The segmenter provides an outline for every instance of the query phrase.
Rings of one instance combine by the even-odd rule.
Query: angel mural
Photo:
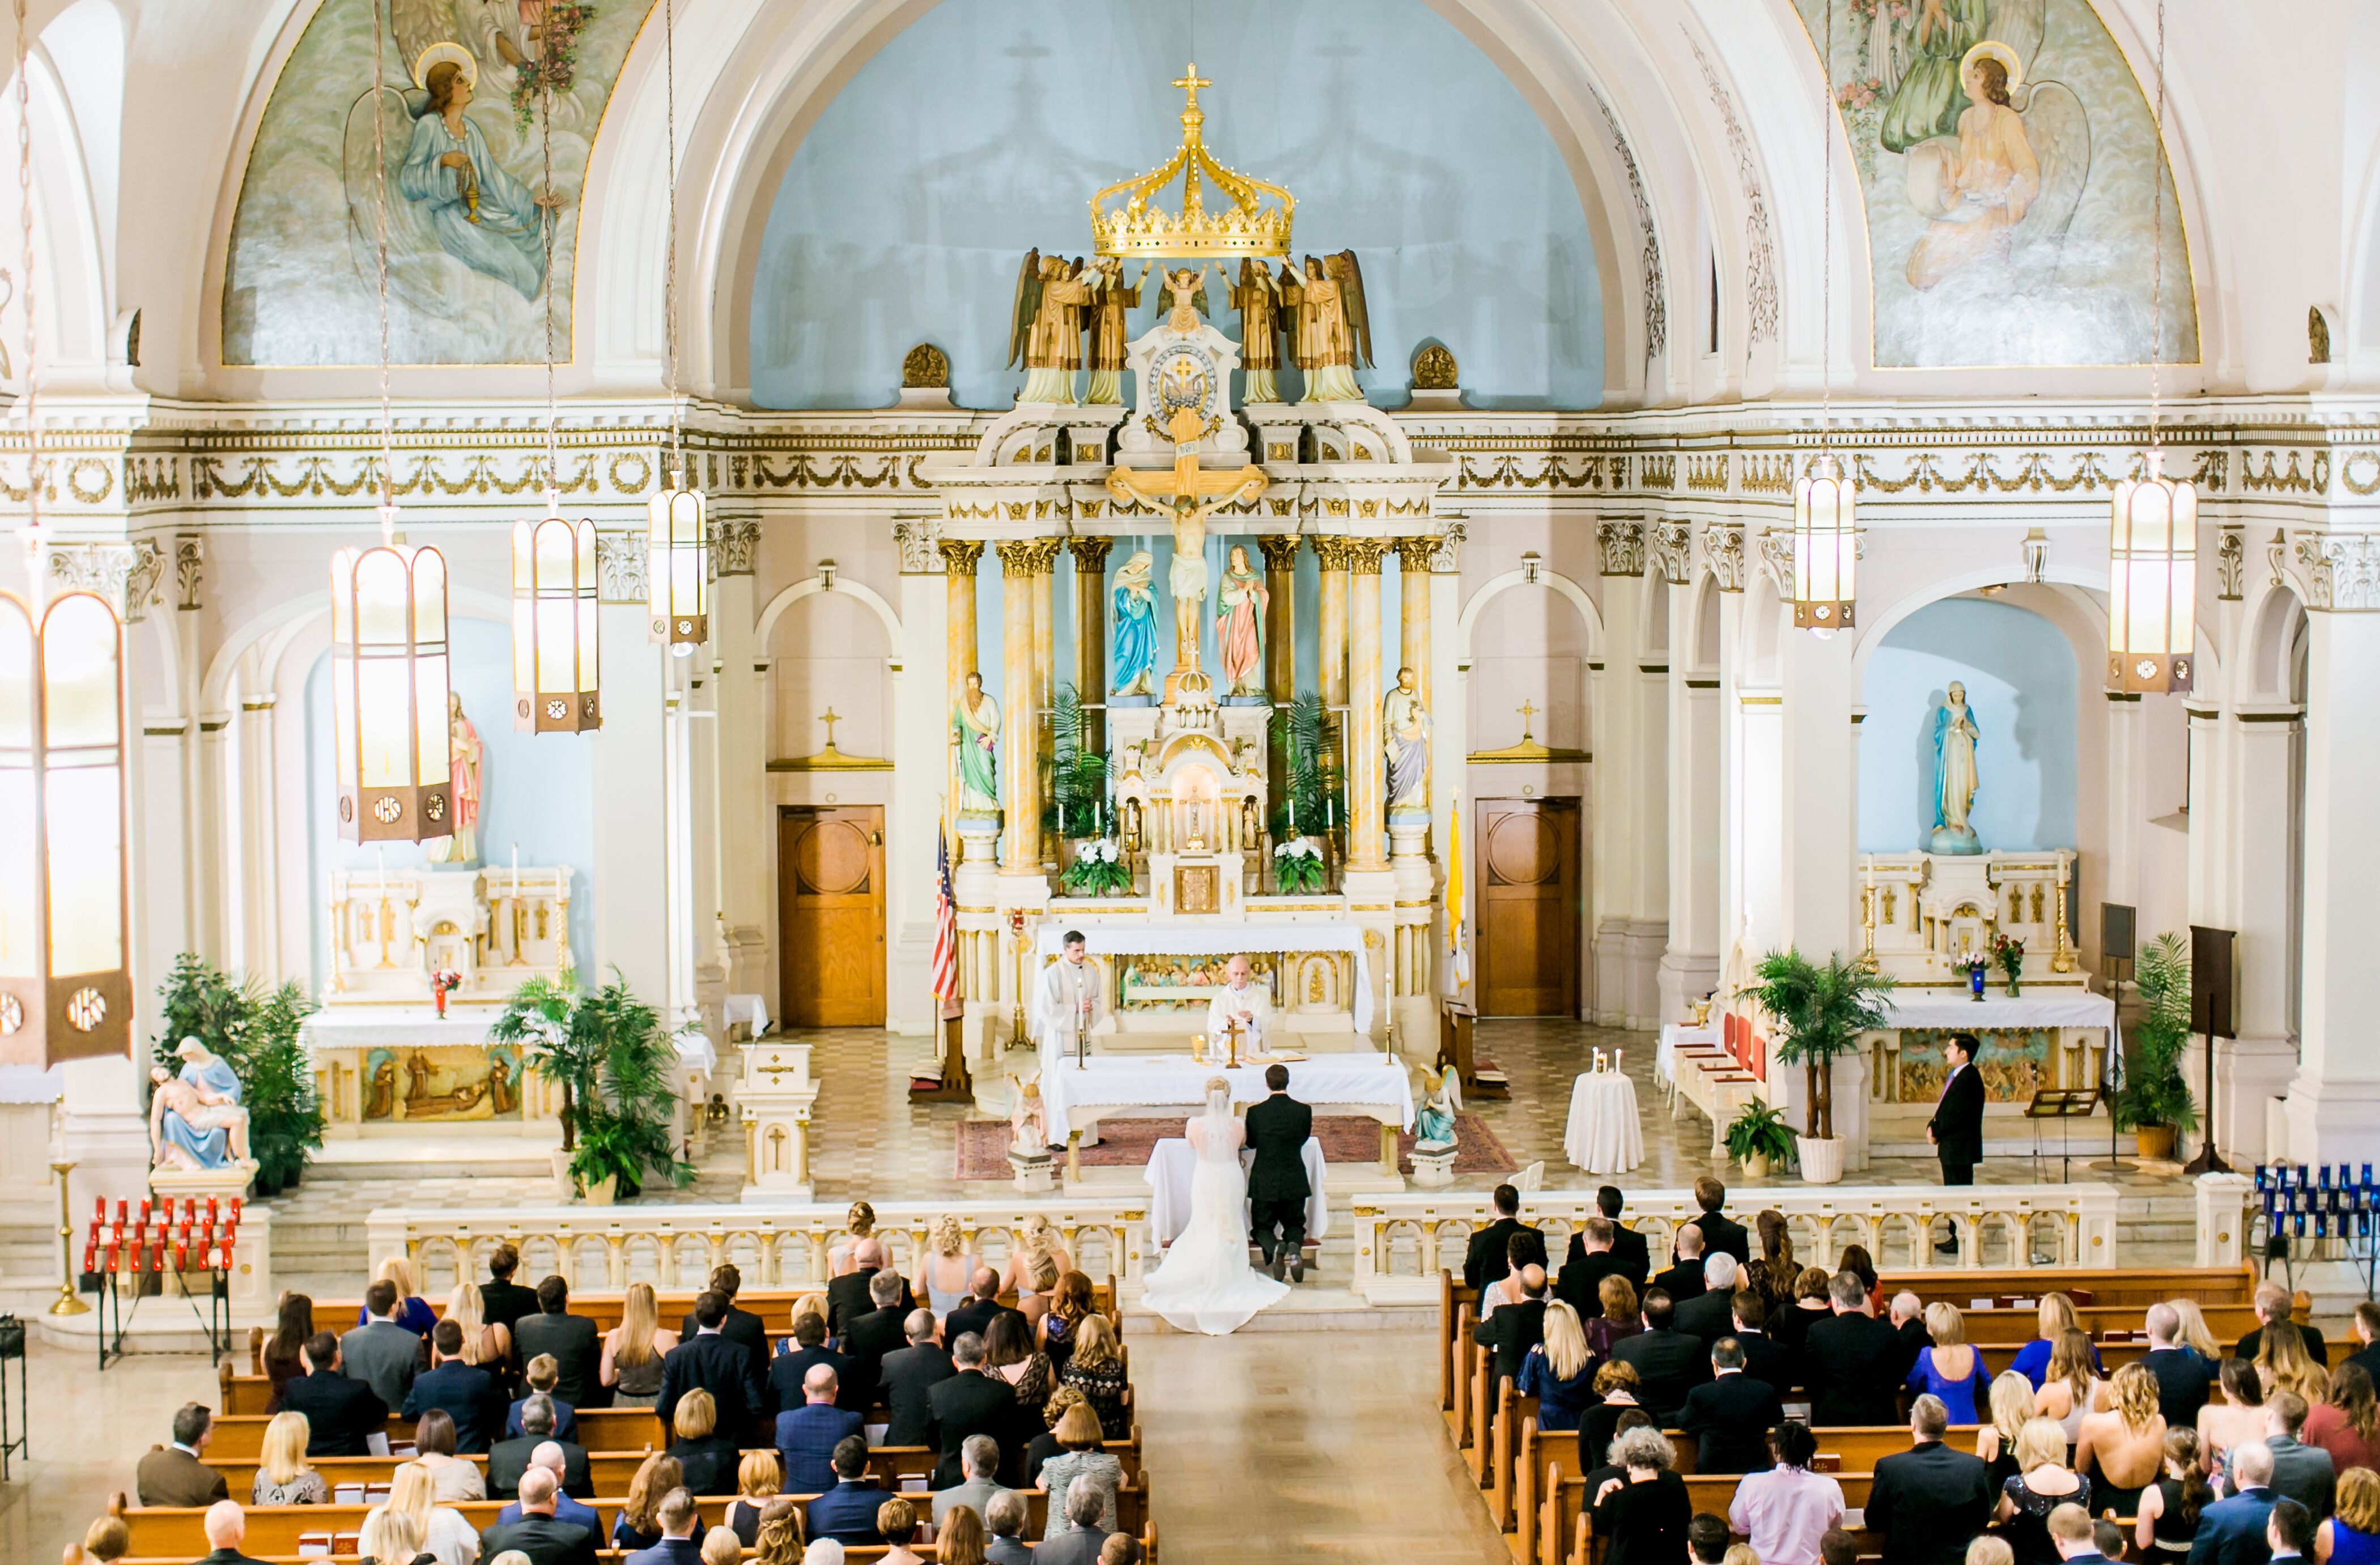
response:
[[[2015,234],[2044,192],[2043,169],[2028,133],[2027,119],[2012,107],[2013,92],[2022,82],[2014,54],[2004,44],[1986,40],[1968,49],[1959,67],[1967,106],[1958,116],[1956,135],[1932,137],[1909,147],[1904,178],[1910,201],[1930,223],[1905,263],[1907,281],[1920,290],[1931,289],[1955,270],[1981,258],[2006,258]],[[2081,144],[2086,163],[2080,176],[2061,181],[2056,230],[2062,233],[2087,173],[2087,125]]]
[[[1373,364],[1361,271],[1353,249],[1346,249],[1326,258],[1306,255],[1302,274],[1284,265],[1280,277],[1280,292],[1296,365],[1305,374],[1306,402],[1363,401],[1365,397],[1353,371]]]
[[[559,204],[559,197],[535,195],[495,161],[483,131],[464,115],[477,90],[478,65],[461,45],[443,42],[425,51],[415,71],[425,95],[416,116],[396,184],[404,197],[422,209],[443,251],[475,270],[507,284],[526,298],[536,298],[545,280],[545,214]]]

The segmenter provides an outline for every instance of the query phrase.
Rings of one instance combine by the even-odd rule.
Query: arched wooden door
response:
[[[882,808],[872,807],[787,807],[780,811],[781,1008],[786,1026],[881,1026],[886,1019]]]
[[[1577,1015],[1579,1007],[1580,804],[1577,798],[1481,799],[1477,801],[1477,1005],[1482,1015]]]

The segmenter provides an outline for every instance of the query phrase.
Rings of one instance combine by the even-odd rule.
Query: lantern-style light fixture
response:
[[[595,528],[592,521],[549,515],[538,520],[516,520],[513,533],[513,654],[516,727],[540,733],[592,731],[601,727],[599,683],[599,610]]]
[[[2107,688],[2121,692],[2187,693],[2193,688],[2196,513],[2194,486],[2162,477],[2159,452],[2154,447],[2144,455],[2144,477],[2118,484],[2113,501],[2110,544],[2109,654]]]
[[[93,594],[73,591],[39,606],[0,592],[0,1062],[46,1066],[64,1060],[128,1052],[131,1043],[132,986],[127,957],[126,821],[121,626],[111,605]]]
[[[430,840],[454,833],[445,564],[438,550],[391,542],[363,550],[343,549],[333,559],[333,673],[338,824],[341,836],[351,843]]]
[[[706,499],[698,490],[667,488],[658,491],[649,503],[649,600],[653,640],[669,646],[674,655],[685,656],[708,638],[709,541]]]
[[[1793,600],[1796,626],[1825,635],[1854,625],[1856,560],[1858,549],[1853,480],[1844,476],[1832,455],[1822,454],[1796,484],[1792,539]]]

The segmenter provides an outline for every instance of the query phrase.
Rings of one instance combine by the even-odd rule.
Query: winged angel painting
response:
[[[375,73],[372,0],[323,0],[282,70],[252,148],[233,226],[225,282],[223,354],[225,364],[337,365],[371,363],[378,355],[378,200],[385,188],[392,352],[397,362],[425,364],[521,363],[543,359],[548,287],[552,287],[557,357],[568,357],[577,201],[598,123],[650,0],[388,0],[388,35]],[[548,176],[542,83],[551,76],[552,165]]]
[[[1874,285],[1873,357],[1879,367],[2047,366],[2146,362],[2151,356],[2156,263],[2162,250],[2165,338],[2154,350],[2167,361],[2195,362],[2199,349],[2183,224],[2148,103],[2118,47],[2086,0],[1795,0],[1808,32],[1822,51],[1832,37],[1831,72],[1864,196]]]

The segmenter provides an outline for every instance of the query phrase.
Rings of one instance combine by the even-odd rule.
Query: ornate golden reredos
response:
[[[1166,163],[1148,174],[1102,188],[1090,200],[1095,253],[1103,256],[1173,258],[1279,257],[1288,255],[1294,199],[1281,187],[1232,171],[1217,162],[1202,143],[1203,115],[1196,94],[1212,82],[1198,76],[1194,63],[1172,85],[1185,91],[1182,144]],[[1232,198],[1231,207],[1211,214],[1203,205],[1201,176]],[[1178,213],[1150,203],[1179,176],[1184,191]],[[1109,204],[1121,195],[1121,205]]]

